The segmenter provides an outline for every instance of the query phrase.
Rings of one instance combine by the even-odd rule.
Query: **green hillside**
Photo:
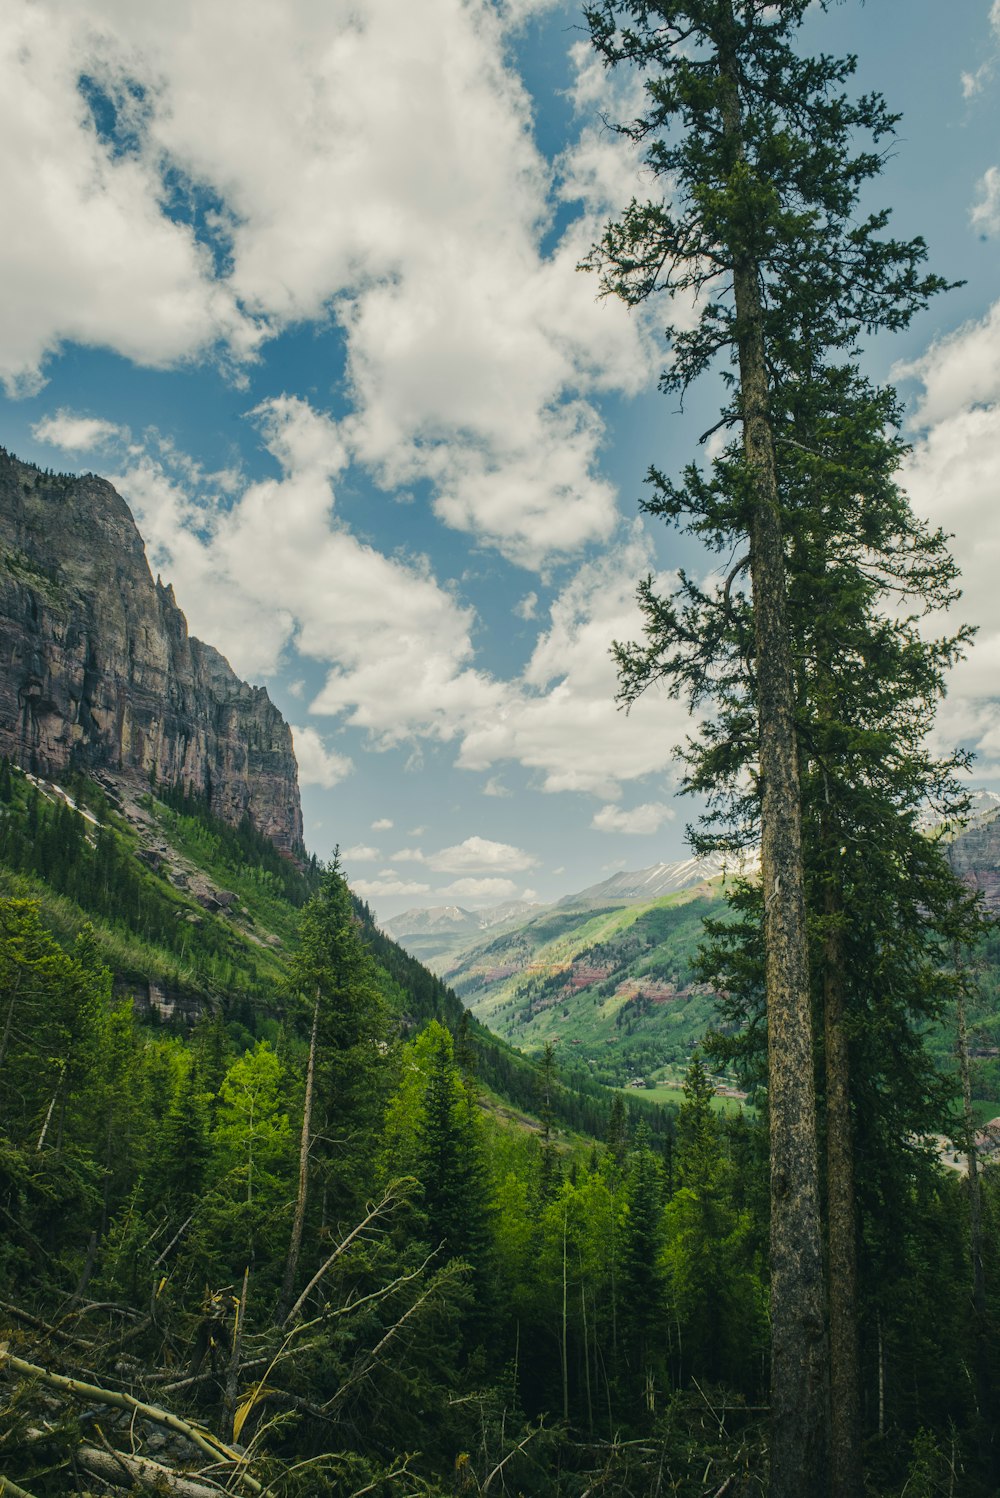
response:
[[[697,981],[693,969],[705,915],[721,913],[721,884],[608,910],[553,911],[471,950],[446,976],[473,1013],[499,1035],[531,1051],[550,1043],[605,1083],[618,1086],[639,1077],[649,1081],[683,1070],[715,1016],[712,990]]]

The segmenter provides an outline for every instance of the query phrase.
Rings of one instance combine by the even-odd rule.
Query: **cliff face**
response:
[[[245,814],[282,849],[291,850],[303,840],[300,801],[290,730],[263,689],[244,684],[217,651],[190,636],[171,589],[153,581],[138,531],[127,505],[110,484],[100,478],[46,475],[0,451],[0,753],[41,775],[57,775],[68,767],[122,770],[207,795],[214,814],[237,824]]]
[[[995,811],[973,822],[948,844],[947,853],[953,871],[961,877],[970,888],[982,893],[987,909],[994,914],[1000,913],[1000,813]]]

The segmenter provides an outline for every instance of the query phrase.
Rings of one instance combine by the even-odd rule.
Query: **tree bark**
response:
[[[960,973],[957,994],[957,1046],[962,1087],[966,1145],[973,1303],[976,1387],[980,1421],[984,1432],[984,1465],[992,1477],[996,1476],[997,1456],[997,1439],[991,1423],[992,1398],[986,1288],[984,1265],[981,1199],[972,1097],[965,996]],[[956,954],[956,967],[960,967],[960,959]]]
[[[220,1490],[217,1486],[210,1486],[174,1471],[151,1459],[106,1450],[90,1445],[81,1445],[73,1454],[78,1465],[111,1486],[130,1490],[139,1486],[145,1490],[166,1491],[180,1498],[218,1498]]]
[[[754,614],[761,810],[761,871],[764,906],[765,978],[768,1024],[768,1099],[770,1142],[771,1420],[771,1498],[795,1498],[824,1489],[827,1469],[828,1365],[820,1227],[816,1111],[793,676],[786,618],[784,554],[764,342],[759,261],[744,232],[731,247],[744,456],[754,481],[755,498],[750,519],[750,566]],[[733,172],[742,166],[744,151],[732,0],[724,0],[719,56],[724,134],[731,146]]]
[[[857,1237],[853,1145],[853,1123],[850,1102],[850,1060],[846,1024],[846,1004],[840,903],[834,888],[828,884],[824,896],[824,913],[829,923],[823,945],[824,968],[823,979],[827,1134],[826,1138],[831,1412],[830,1451],[830,1498],[862,1498],[864,1487],[861,1440],[860,1368],[857,1311]]]

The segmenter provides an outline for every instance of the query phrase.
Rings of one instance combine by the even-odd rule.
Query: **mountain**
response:
[[[966,827],[948,838],[947,851],[952,868],[973,889],[980,893],[987,908],[995,915],[1000,914],[1000,796],[993,792],[978,791],[973,794],[970,822]]]
[[[472,1012],[498,1036],[533,1051],[551,1042],[559,1048],[561,1067],[586,1068],[597,1080],[614,1085],[681,1072],[712,1020],[715,999],[708,987],[697,980],[693,968],[706,914],[720,915],[721,884],[701,884],[650,901],[624,901],[609,907],[555,905],[527,921],[494,933],[463,953],[442,975]]]
[[[714,997],[693,970],[705,915],[721,915],[721,860],[694,859],[618,873],[535,914],[473,939],[438,969],[477,1018],[513,1044],[535,1051],[551,1042],[558,1046],[562,1064],[585,1065],[593,1076],[608,1083],[674,1080],[714,1020]],[[1000,913],[1000,797],[990,791],[975,791],[968,826],[948,836],[948,853],[955,871],[983,895],[988,908]],[[976,1084],[984,1097],[993,1097],[999,1085],[1000,999],[995,973],[1000,954],[1000,937],[986,953],[979,995],[970,1008],[971,1043],[979,1074]],[[949,1065],[953,1038],[945,1026],[938,1047],[943,1065]]]
[[[536,903],[521,901],[509,901],[486,909],[471,911],[455,905],[412,908],[381,923],[383,930],[414,956],[437,972],[443,971],[465,950],[479,941],[483,933],[520,923],[546,907]]]
[[[202,797],[219,818],[237,826],[245,816],[286,853],[301,846],[303,829],[296,766],[290,730],[264,690],[241,681],[218,651],[192,637],[170,587],[152,579],[140,534],[125,501],[103,478],[45,473],[0,451],[0,753],[33,773],[52,778],[74,769],[119,771]]]
[[[601,882],[559,900],[558,905],[576,909],[580,908],[630,904],[653,900],[719,878],[726,870],[734,868],[732,859],[726,860],[720,855],[707,855],[669,863],[659,863],[637,871],[620,871]]]

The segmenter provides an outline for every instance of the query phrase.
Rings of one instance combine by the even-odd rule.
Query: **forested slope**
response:
[[[281,857],[247,825],[227,828],[190,801],[80,780],[61,788],[36,784],[4,763],[0,768],[0,1164],[2,1372],[0,1471],[14,1494],[113,1493],[130,1486],[202,1498],[221,1482],[234,1491],[342,1495],[503,1491],[541,1496],[649,1492],[666,1472],[676,1493],[757,1492],[764,1465],[767,1324],[765,1142],[753,1120],[717,1117],[702,1067],[689,1067],[679,1120],[561,1082],[552,1046],[530,1064],[468,1019],[454,993],[379,932],[336,873]],[[884,1492],[939,1446],[921,1428],[975,1423],[963,1370],[970,1332],[964,1296],[940,1297],[940,1283],[961,1284],[965,1231],[960,1180],[916,1147],[897,1160],[871,1234],[865,1313],[872,1391],[882,1390]],[[658,949],[700,912],[695,902],[640,908],[620,929],[599,914],[587,941],[623,936],[638,972],[651,936]],[[991,1225],[999,1207],[989,1174],[983,1197]]]

